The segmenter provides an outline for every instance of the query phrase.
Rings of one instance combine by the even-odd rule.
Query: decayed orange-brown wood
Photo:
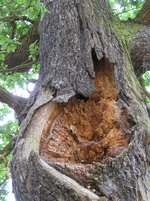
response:
[[[114,157],[119,155],[127,146],[129,142],[129,137],[126,131],[131,127],[124,112],[118,107],[117,102],[117,90],[115,85],[114,72],[113,65],[108,62],[109,61],[103,59],[95,65],[96,76],[95,81],[96,91],[90,96],[88,100],[79,99],[74,97],[66,104],[58,104],[46,125],[41,139],[40,152],[43,158],[51,162],[59,162],[73,164],[90,164],[95,161],[96,162],[104,162],[109,156]]]

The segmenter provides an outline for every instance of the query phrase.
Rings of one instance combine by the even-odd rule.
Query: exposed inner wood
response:
[[[45,127],[41,138],[40,151],[42,158],[51,164],[55,164],[55,166],[63,172],[63,167],[70,170],[69,176],[73,170],[80,169],[80,177],[85,171],[84,167],[91,169],[93,162],[106,162],[107,157],[116,157],[128,146],[130,139],[127,131],[132,127],[126,116],[125,112],[120,109],[117,104],[117,90],[115,84],[113,64],[112,66],[106,58],[99,61],[94,58],[94,62],[96,75],[95,80],[96,92],[90,95],[89,99],[80,96],[74,97],[66,104],[59,104],[55,109]],[[75,177],[75,173],[71,175]]]

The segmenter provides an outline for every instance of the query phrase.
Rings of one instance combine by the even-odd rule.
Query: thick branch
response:
[[[136,76],[139,78],[141,77],[143,73],[149,70],[150,70],[150,39],[149,41],[150,35],[150,26],[142,25],[138,32],[137,33],[134,37],[134,39],[131,46],[131,51],[130,53],[131,57],[135,72]]]
[[[16,112],[17,116],[20,114],[24,107],[27,102],[27,100],[28,99],[17,96],[14,95],[9,92],[1,87],[0,88],[0,102],[4,103],[6,104]]]
[[[0,150],[0,155],[4,155],[2,156],[6,157],[11,153],[12,149],[12,139],[4,148]],[[1,164],[1,159],[0,162]]]
[[[29,71],[27,70],[31,69],[32,65],[36,63],[37,63],[37,59],[36,61],[28,62],[29,63],[24,63],[20,65],[13,67],[14,68],[0,70],[0,73],[9,73],[22,72]]]
[[[135,20],[136,22],[147,25],[150,24],[150,4],[149,0],[146,0],[142,8],[137,15],[137,16]]]
[[[39,20],[37,20],[33,25],[31,28],[31,29],[28,35],[22,44],[23,45],[21,45],[17,47],[15,52],[11,53],[9,53],[6,57],[4,64],[8,66],[9,69],[21,65],[27,61],[28,61],[29,53],[29,46],[34,42],[37,40],[39,40],[38,28]],[[23,72],[26,70],[23,68],[22,72]],[[19,71],[21,71],[20,69]]]
[[[25,16],[21,16],[13,14],[14,15],[5,16],[0,18],[0,21],[10,22],[15,21],[21,20],[31,22],[29,23],[34,23],[34,21],[30,19]]]

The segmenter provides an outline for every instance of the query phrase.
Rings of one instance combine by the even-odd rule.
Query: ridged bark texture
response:
[[[142,96],[142,91],[134,73],[129,56],[128,50],[123,47],[120,38],[116,34],[115,29],[117,29],[116,23],[106,0],[57,0],[45,3],[48,10],[41,24],[40,43],[40,54],[41,68],[36,99],[32,102],[32,106],[21,125],[21,130],[14,149],[14,156],[11,162],[11,171],[13,183],[13,189],[17,201],[88,201],[105,201],[109,200],[118,201],[145,201],[150,200],[150,195],[148,187],[149,174],[148,171],[149,151],[149,118],[144,98]],[[44,135],[48,136],[49,143],[47,150],[50,150],[49,160],[44,158],[41,148]],[[89,115],[92,109],[99,107],[102,111],[102,120],[97,109],[96,119],[93,121],[95,109],[92,116]],[[77,156],[72,155],[68,156],[69,151],[76,147],[82,148],[82,142],[85,149],[77,149]],[[86,131],[87,124],[91,129],[91,135],[85,137],[82,127],[83,125]],[[104,127],[105,122],[110,117],[106,115],[110,113],[112,128]],[[107,138],[109,146],[102,147],[103,142],[100,137]],[[64,146],[67,140],[71,143],[68,149]],[[105,136],[102,136],[100,129],[102,125]],[[76,132],[80,126],[83,133]],[[95,146],[100,148],[101,152],[95,150]],[[63,130],[59,134],[59,125]],[[86,108],[89,103],[89,114]],[[78,118],[71,117],[74,113]],[[66,159],[61,153],[66,153]],[[76,120],[83,119],[83,123]],[[125,139],[123,146],[121,139]],[[113,87],[114,92],[109,94]],[[74,106],[74,110],[68,109]],[[44,144],[46,148],[47,138]],[[104,100],[105,104],[101,107]],[[70,121],[67,115],[70,115]],[[99,125],[95,124],[99,121]],[[57,152],[60,148],[61,152]],[[85,117],[79,118],[84,115]]]
[[[146,25],[148,26],[141,26],[140,30],[138,32],[134,37],[134,42],[132,43],[131,50],[131,56],[133,64],[135,71],[136,74],[139,79],[141,77],[143,73],[150,70],[150,39],[149,41],[150,35],[150,26]]]

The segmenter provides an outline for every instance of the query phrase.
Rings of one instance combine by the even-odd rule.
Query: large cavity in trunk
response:
[[[94,80],[96,88],[96,91],[90,95],[88,99],[78,95],[76,97],[72,97],[67,104],[58,104],[52,114],[43,131],[40,146],[40,154],[45,161],[54,166],[60,171],[72,177],[81,183],[85,181],[86,183],[86,174],[92,167],[93,162],[107,163],[107,157],[116,157],[129,145],[130,137],[127,133],[131,126],[124,111],[120,109],[117,103],[118,96],[117,93],[117,89],[115,85],[114,72],[114,66],[110,63],[108,59],[104,58],[98,61],[94,52],[92,52],[96,76]]]

